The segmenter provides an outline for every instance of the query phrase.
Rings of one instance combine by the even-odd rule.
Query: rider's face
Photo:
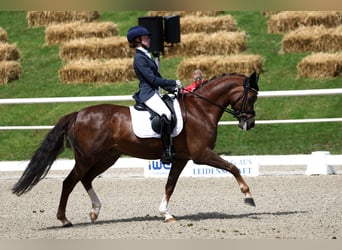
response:
[[[145,35],[141,37],[141,43],[147,48],[151,47],[150,46],[150,37],[147,35]]]

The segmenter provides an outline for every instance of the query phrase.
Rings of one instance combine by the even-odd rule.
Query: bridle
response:
[[[212,105],[216,106],[223,110],[223,111],[232,115],[239,120],[242,119],[245,121],[249,120],[251,118],[247,118],[246,114],[252,114],[252,117],[256,116],[255,115],[255,111],[253,110],[247,110],[248,93],[249,95],[250,91],[256,97],[258,93],[255,89],[249,87],[249,86],[245,81],[243,85],[244,89],[243,93],[235,100],[235,102],[231,104],[232,107],[239,101],[242,99],[242,104],[240,108],[240,110],[236,110],[225,107],[214,102],[210,100],[195,92],[190,91],[183,88],[182,89],[182,90],[192,94],[193,95],[204,100]]]

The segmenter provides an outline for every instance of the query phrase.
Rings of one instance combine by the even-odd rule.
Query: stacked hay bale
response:
[[[241,51],[245,50],[245,32],[237,32],[237,25],[234,19],[231,15],[213,16],[203,16],[185,15],[180,17],[180,25],[182,37],[180,44],[174,44],[171,46],[166,45],[164,54],[166,57],[173,56],[186,56],[205,55],[220,54],[227,55],[241,52]]]
[[[219,16],[204,16],[200,18],[197,16],[185,16],[181,18],[180,19],[181,34],[198,33],[196,32],[212,33],[220,31],[228,31],[233,32],[237,31],[237,24],[234,18],[230,15],[223,15]]]
[[[342,76],[342,52],[332,54],[326,53],[316,53],[306,57],[302,59],[300,63],[297,66],[299,76],[304,77],[324,78],[328,78]]]
[[[8,36],[6,31],[1,27],[0,28],[0,42],[4,43],[8,42]]]
[[[190,80],[193,76],[193,72],[197,69],[201,69],[205,74],[205,76],[213,76],[218,75],[221,73],[238,73],[246,75],[249,75],[253,72],[261,73],[263,65],[263,58],[259,55],[250,55],[236,54],[238,55],[224,56],[218,56],[220,55],[212,56],[199,56],[187,59],[182,61],[178,66],[178,70],[177,72],[180,79]]]
[[[21,74],[21,66],[18,60],[20,59],[20,52],[16,44],[8,44],[8,37],[7,33],[4,29],[0,27],[0,84],[5,84],[9,82],[14,80],[19,79],[19,78]]]
[[[59,70],[59,75],[62,82],[69,83],[104,83],[125,82],[134,80],[135,76],[133,68],[133,51],[131,51],[127,44],[127,38],[118,36],[116,33],[109,36],[91,37],[87,37],[87,35],[77,37],[61,44],[59,54],[62,60],[67,63]]]
[[[284,52],[298,53],[307,52],[336,52],[342,50],[342,25],[332,28],[325,28],[323,25],[319,26],[301,27],[284,35],[282,41],[282,48]]]
[[[248,75],[255,71],[258,73],[262,72],[263,59],[257,55],[243,55],[241,54],[246,48],[245,42],[246,38],[245,32],[238,31],[237,24],[232,16],[228,15],[216,16],[202,16],[184,15],[180,17],[181,35],[181,43],[165,48],[165,56],[180,56],[185,57],[178,66],[177,71],[178,78],[184,81],[188,81],[192,80],[192,75],[195,69],[201,69],[207,78],[224,73],[239,73]]]
[[[224,11],[148,11],[147,15],[150,16],[172,16],[177,15],[181,17],[190,16],[195,16],[199,17],[208,16],[217,16],[224,13]]]
[[[71,22],[73,23],[51,25],[46,28],[45,35],[45,40],[48,45],[58,44],[79,38],[88,38],[95,37],[102,38],[116,36],[118,33],[116,24],[111,22],[91,22],[87,23],[83,22]]]
[[[13,44],[3,43],[0,42],[0,61],[15,61],[19,59],[20,59],[20,53],[18,48],[17,45]]]
[[[106,83],[121,82],[130,81],[136,77],[132,69],[133,59],[129,58],[124,58],[122,59],[111,59],[100,61],[102,60],[85,60],[71,61],[66,64],[59,72],[61,80],[66,83]]]
[[[263,16],[270,17],[279,13],[280,12],[282,11],[268,10],[263,11],[261,12]]]
[[[101,15],[96,11],[29,11],[27,17],[29,27],[46,26],[45,33],[45,43],[48,45],[58,45],[60,57],[64,64],[58,73],[61,81],[65,83],[107,83],[129,81],[134,78],[132,63],[132,59],[121,59],[132,55],[125,39],[118,36],[118,32],[117,25],[112,22],[95,22]]]
[[[59,54],[63,61],[68,61],[86,59],[90,60],[101,59],[111,59],[120,58],[133,57],[134,51],[127,46],[127,41],[126,37],[120,36],[113,36],[115,37],[97,38],[86,38],[75,39],[68,42],[63,43],[60,47]]]
[[[210,33],[211,34],[201,32],[199,33],[191,33],[183,35],[181,39],[181,43],[165,49],[165,56],[181,56],[185,57],[201,55],[227,55],[240,53],[246,49],[245,42],[245,38],[246,36],[244,32],[234,32],[218,31],[220,32]]]
[[[335,27],[341,25],[342,25],[342,12],[334,11],[282,11],[275,15],[271,15],[267,22],[268,26],[268,32],[271,33],[282,34],[296,29],[303,26],[307,27],[310,26],[319,26],[321,25],[327,28]]]
[[[341,66],[342,62],[340,53],[342,50],[342,12],[336,11],[284,11],[270,17],[268,21],[268,33],[274,33],[283,34],[281,51],[285,53],[297,53],[312,52],[313,54],[302,59],[297,65],[298,75],[302,77],[309,77],[318,78],[342,76],[342,71]]]
[[[49,25],[65,23],[81,21],[87,22],[91,22],[94,21],[100,17],[100,13],[97,11],[29,11],[27,14],[27,19],[29,27],[49,26]]]

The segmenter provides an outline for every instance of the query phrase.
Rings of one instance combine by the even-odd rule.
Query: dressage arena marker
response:
[[[336,174],[336,172],[333,166],[327,164],[327,155],[331,155],[329,151],[317,151],[311,153],[311,158],[310,156],[306,171],[306,175],[323,175]]]

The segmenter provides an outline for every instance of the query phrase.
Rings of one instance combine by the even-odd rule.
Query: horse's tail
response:
[[[46,136],[39,147],[34,154],[29,163],[18,182],[14,185],[12,189],[12,193],[19,196],[29,191],[35,185],[46,176],[57,156],[63,151],[64,147],[64,141],[66,132],[70,123],[75,120],[77,113],[78,112],[74,112],[65,116],[61,118],[48,134]]]

